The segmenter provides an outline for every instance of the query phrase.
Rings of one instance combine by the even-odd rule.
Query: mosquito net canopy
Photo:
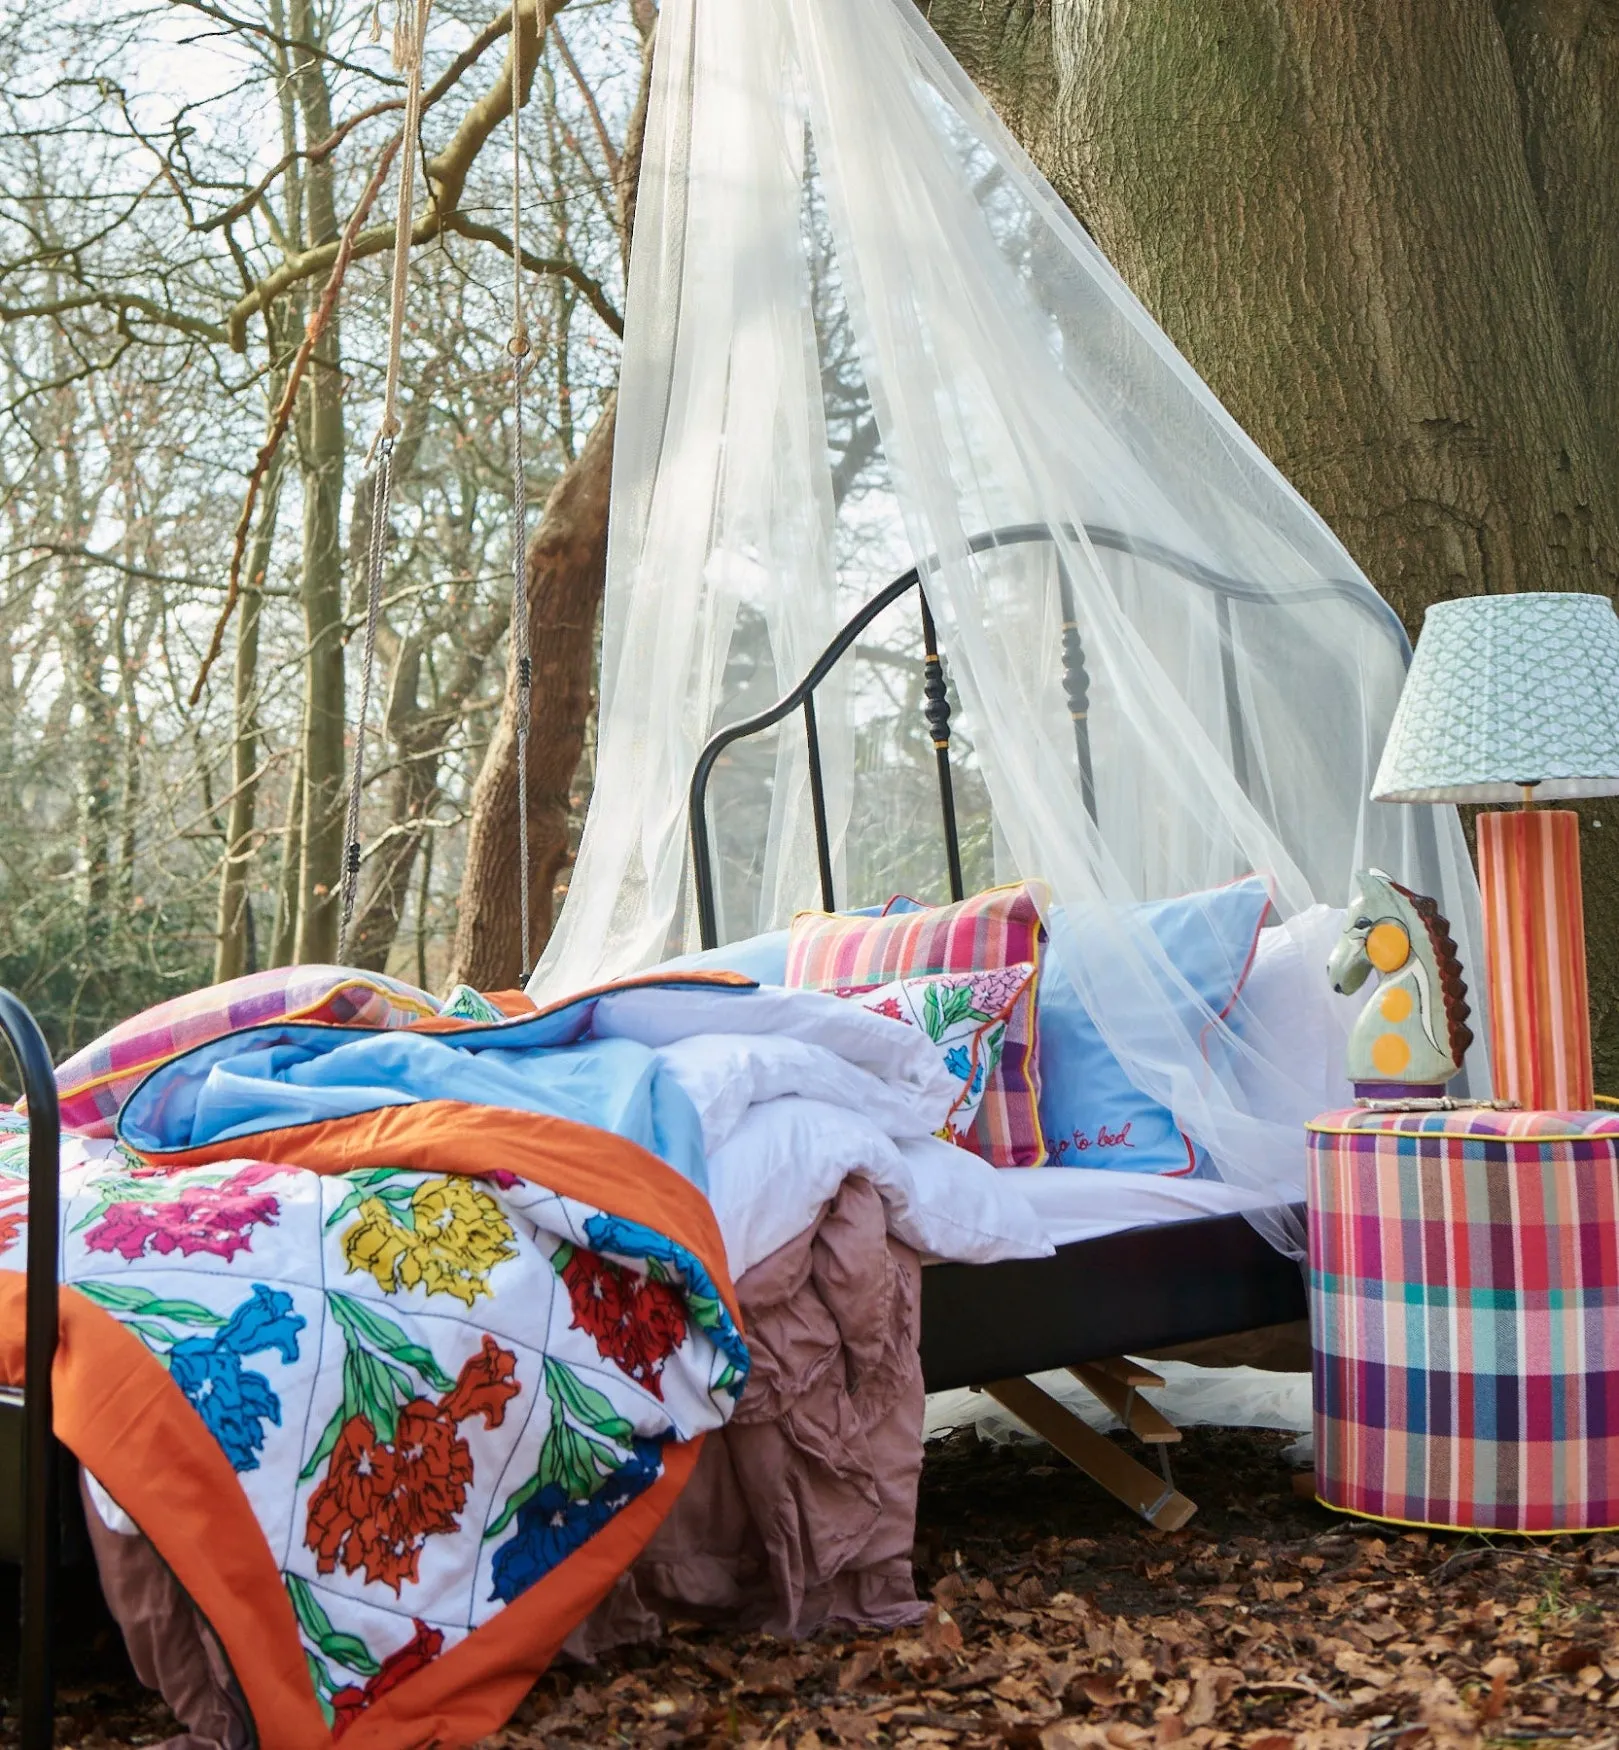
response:
[[[614,469],[595,790],[568,898],[530,989],[548,996],[647,966],[697,944],[685,803],[694,764],[708,736],[788,691],[857,606],[903,569],[921,563],[955,704],[953,750],[968,886],[1041,876],[1067,917],[1053,949],[1132,1081],[1167,1106],[1227,1180],[1296,1198],[1303,1180],[1300,1123],[1319,1103],[1275,1038],[1233,1030],[1189,988],[1133,905],[1264,871],[1283,918],[1346,899],[1353,870],[1369,862],[1440,898],[1467,957],[1478,901],[1453,810],[1371,804],[1367,795],[1409,655],[1397,620],[1325,525],[1246,437],[1131,294],[907,0],[663,0],[630,278]],[[944,870],[912,596],[879,620],[816,696],[838,903],[943,897]],[[724,941],[767,929],[820,902],[802,726],[794,716],[773,736],[738,744],[717,776],[711,812]],[[1078,635],[1087,674],[1088,782],[1076,743],[1064,624]],[[1033,525],[1042,539],[985,547],[986,531]],[[1290,1248],[1298,1237],[1278,1218],[1265,1231]]]

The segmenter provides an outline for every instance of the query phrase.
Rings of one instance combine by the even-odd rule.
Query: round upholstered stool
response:
[[[1538,1533],[1586,1531],[1619,1527],[1619,1114],[1470,1111],[1406,1113],[1352,1109],[1314,1119],[1309,1128],[1308,1200],[1317,1492],[1322,1504],[1354,1514],[1420,1526]]]

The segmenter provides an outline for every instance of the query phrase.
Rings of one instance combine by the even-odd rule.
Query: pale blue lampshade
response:
[[[1459,598],[1430,607],[1371,792],[1377,802],[1518,802],[1529,784],[1537,801],[1619,794],[1619,619],[1607,597],[1574,593],[1518,593]]]

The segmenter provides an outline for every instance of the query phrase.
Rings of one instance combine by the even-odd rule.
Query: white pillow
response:
[[[730,1137],[750,1105],[798,1094],[859,1112],[890,1136],[926,1136],[936,1131],[960,1088],[950,1075],[932,1076],[928,1086],[896,1085],[818,1044],[781,1034],[701,1033],[658,1047],[658,1059],[691,1099],[702,1121],[706,1151],[712,1153]]]
[[[778,1035],[818,1045],[902,1091],[923,1098],[944,1096],[931,1128],[938,1128],[959,1090],[926,1037],[829,994],[774,986],[729,991],[692,986],[634,988],[610,993],[597,1000],[590,1030],[598,1037],[623,1036],[656,1049],[699,1034]]]
[[[1232,1015],[1232,1028],[1279,1074],[1260,1074],[1242,1053],[1232,1053],[1234,1071],[1255,1117],[1289,1124],[1353,1103],[1346,1067],[1347,1040],[1366,996],[1343,997],[1332,991],[1326,964],[1343,928],[1343,910],[1317,904],[1279,925],[1260,931],[1253,965]]]

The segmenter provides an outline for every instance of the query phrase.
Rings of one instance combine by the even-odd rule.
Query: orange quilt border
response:
[[[263,1750],[308,1750],[334,1742],[313,1693],[295,1617],[278,1569],[235,1471],[165,1367],[112,1316],[69,1286],[60,1293],[59,1346],[52,1375],[56,1434],[140,1526],[218,1637],[244,1694]],[[166,1167],[249,1158],[330,1175],[379,1165],[477,1178],[498,1169],[666,1234],[701,1260],[740,1330],[740,1313],[716,1220],[706,1197],[662,1160],[624,1138],[570,1120],[449,1101],[430,1100],[144,1157]],[[500,1727],[560,1646],[645,1545],[691,1476],[702,1436],[663,1447],[664,1474],[588,1541],[500,1613],[374,1704],[341,1738],[346,1750],[395,1750],[421,1741],[466,1744]],[[0,1380],[23,1383],[26,1280],[21,1272],[0,1272]]]

